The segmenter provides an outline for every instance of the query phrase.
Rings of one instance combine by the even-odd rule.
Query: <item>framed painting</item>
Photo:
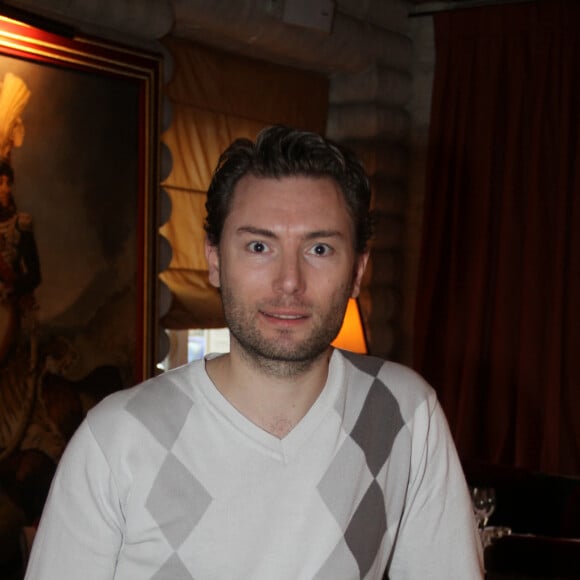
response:
[[[157,252],[158,131],[161,56],[86,37],[69,38],[0,17],[0,477],[0,489],[10,490],[7,473],[22,469],[23,458],[32,457],[51,465],[57,463],[64,446],[88,409],[109,392],[130,386],[153,374],[156,362],[157,324],[156,290]],[[28,498],[25,509],[35,514],[42,500]]]

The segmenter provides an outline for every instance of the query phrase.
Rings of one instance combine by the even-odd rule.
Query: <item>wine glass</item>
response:
[[[472,487],[471,494],[474,513],[479,529],[482,530],[485,528],[490,517],[494,511],[496,506],[496,498],[495,489],[491,487]]]

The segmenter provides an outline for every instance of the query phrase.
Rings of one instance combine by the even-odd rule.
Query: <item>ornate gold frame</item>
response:
[[[0,16],[0,56],[25,61],[58,70],[78,71],[82,75],[89,75],[104,79],[109,83],[128,83],[137,88],[138,98],[134,104],[138,109],[138,147],[137,205],[134,209],[139,242],[136,247],[137,275],[137,306],[135,335],[137,339],[134,374],[129,382],[135,383],[154,375],[158,348],[157,282],[158,258],[157,233],[157,207],[159,180],[159,114],[162,59],[161,55],[86,36],[64,37]],[[67,123],[67,111],[62,111],[62,122]]]

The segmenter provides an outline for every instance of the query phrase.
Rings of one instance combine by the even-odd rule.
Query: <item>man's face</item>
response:
[[[12,185],[7,175],[0,175],[0,205],[6,207],[9,205],[12,188]]]
[[[210,282],[221,289],[225,317],[232,335],[232,349],[239,347],[254,359],[264,361],[307,362],[313,360],[326,351],[340,329],[348,298],[358,294],[367,256],[357,254],[354,249],[354,227],[338,184],[328,178],[291,177],[274,179],[245,176],[237,184],[218,247],[206,245]]]

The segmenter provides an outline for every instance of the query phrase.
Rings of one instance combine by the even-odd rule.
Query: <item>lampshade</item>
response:
[[[368,349],[366,339],[358,302],[355,298],[351,298],[348,303],[341,329],[338,335],[331,345],[335,347],[357,353],[368,354]]]

